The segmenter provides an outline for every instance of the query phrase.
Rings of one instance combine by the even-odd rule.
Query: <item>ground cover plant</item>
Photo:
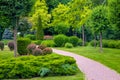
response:
[[[120,60],[120,50],[118,49],[107,48],[103,48],[104,52],[102,53],[101,54],[98,47],[96,48],[88,46],[89,47],[77,47],[69,49],[67,48],[56,48],[59,49],[72,52],[78,54],[89,58],[97,61],[107,66],[112,69],[113,69],[119,73],[120,73],[120,64],[119,66]]]
[[[80,79],[78,80],[84,80],[83,74],[80,72],[76,66],[75,61],[73,58],[69,57],[67,57],[59,55],[52,53],[54,54],[50,54],[42,56],[31,56],[33,55],[29,56],[28,55],[26,56],[19,56],[15,58],[14,59],[14,55],[13,51],[10,51],[7,46],[5,46],[5,50],[4,51],[0,51],[0,64],[1,62],[0,69],[0,73],[3,73],[1,74],[0,75],[0,79],[9,78],[15,78],[13,79],[19,78],[17,79],[21,78],[25,78],[30,79],[31,77],[31,80],[55,80],[55,79],[59,80],[63,79],[74,80]],[[39,77],[41,76],[48,76],[46,77]],[[76,75],[71,75],[74,74]],[[48,69],[48,73],[47,71]]]

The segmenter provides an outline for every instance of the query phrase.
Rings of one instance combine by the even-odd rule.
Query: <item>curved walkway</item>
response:
[[[113,70],[112,70],[109,68],[101,64],[100,63],[90,59],[84,57],[73,53],[60,50],[53,49],[53,50],[55,53],[67,56],[75,57],[73,58],[75,59],[77,64],[79,68],[85,75],[86,79],[84,80],[120,80],[120,74],[119,74]]]

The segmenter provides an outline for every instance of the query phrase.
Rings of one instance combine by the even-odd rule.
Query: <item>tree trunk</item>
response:
[[[14,55],[16,58],[17,54],[17,28],[18,24],[18,20],[17,18],[15,22],[16,22],[13,32],[14,30]]]
[[[102,45],[102,32],[100,32],[100,52],[102,53],[103,52]]]
[[[96,49],[97,44],[96,46],[96,35],[94,35],[94,46]]]
[[[85,37],[84,28],[84,24],[82,27],[82,38],[83,40],[82,45],[85,46]]]

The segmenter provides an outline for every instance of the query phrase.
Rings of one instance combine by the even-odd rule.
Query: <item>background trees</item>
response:
[[[33,7],[33,14],[31,18],[31,21],[33,25],[33,28],[37,30],[36,33],[36,39],[38,40],[43,39],[44,34],[43,29],[47,27],[48,27],[48,22],[49,24],[51,16],[52,15],[48,14],[48,8],[46,4],[45,0],[37,0]]]

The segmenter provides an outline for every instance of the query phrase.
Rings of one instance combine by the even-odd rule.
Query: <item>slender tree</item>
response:
[[[32,1],[30,0],[21,0],[23,1],[19,0],[0,0],[0,11],[1,15],[0,16],[5,16],[10,20],[14,34],[14,45],[15,47],[14,52],[14,56],[17,56],[17,31],[19,19],[23,16],[26,16],[31,9],[32,5]]]
[[[92,31],[95,33],[93,34],[98,33],[100,36],[100,52],[103,52],[102,47],[102,33],[107,30],[107,29],[109,26],[108,14],[107,7],[103,6],[99,6],[95,8],[94,8],[91,15],[89,22],[90,25],[92,29]]]

